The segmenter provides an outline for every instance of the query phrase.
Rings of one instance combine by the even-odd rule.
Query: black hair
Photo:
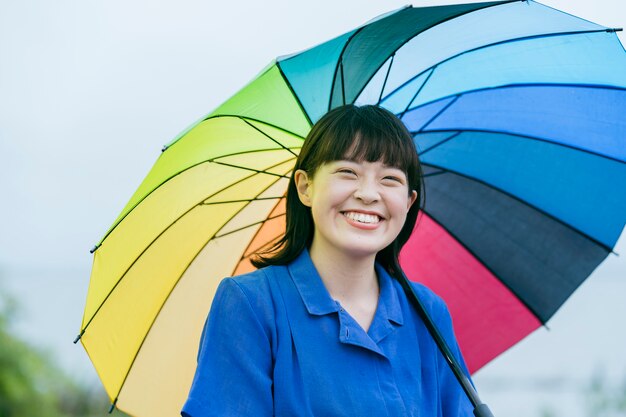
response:
[[[300,169],[306,172],[309,177],[313,178],[317,169],[325,163],[340,160],[345,160],[375,162],[380,161],[386,165],[401,169],[407,177],[409,194],[415,189],[417,195],[416,202],[410,207],[403,227],[394,241],[377,254],[376,259],[390,274],[399,278],[401,274],[398,258],[399,252],[411,235],[424,200],[423,173],[412,137],[402,122],[392,113],[380,107],[370,105],[359,107],[352,104],[333,109],[321,118],[312,128],[305,140],[296,162],[293,173]],[[300,202],[293,174],[289,182],[286,198],[286,233],[268,249],[256,254],[256,258],[252,259],[252,264],[258,268],[270,265],[284,265],[295,259],[303,250],[311,245],[314,232],[314,224],[310,208]]]

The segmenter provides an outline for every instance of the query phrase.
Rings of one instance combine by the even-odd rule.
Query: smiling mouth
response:
[[[342,212],[343,215],[353,221],[365,224],[376,224],[380,222],[381,218],[377,215],[361,213],[357,212],[353,212]]]

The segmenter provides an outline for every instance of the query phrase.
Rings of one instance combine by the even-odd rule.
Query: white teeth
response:
[[[380,222],[380,218],[376,215],[367,214],[354,212],[345,212],[344,215],[350,219],[361,223],[366,223],[371,224]]]

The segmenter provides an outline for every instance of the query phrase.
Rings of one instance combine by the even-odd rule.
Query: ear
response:
[[[407,206],[407,212],[415,202],[417,198],[417,194],[416,190],[412,190],[410,195],[409,198]]]
[[[297,170],[294,174],[294,179],[299,198],[303,205],[311,208],[310,190],[311,192],[311,183],[308,175],[305,171],[301,170]]]

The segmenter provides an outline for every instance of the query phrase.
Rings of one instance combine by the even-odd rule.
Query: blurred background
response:
[[[324,0],[302,2],[283,0],[224,2],[188,0],[168,1],[79,1],[7,0],[0,2],[0,238],[0,416],[105,416],[110,404],[83,349],[72,342],[79,331],[92,261],[89,250],[105,233],[161,152],[161,147],[242,87],[275,57],[303,50],[362,24],[377,15],[403,6],[405,1]],[[626,239],[624,233],[615,250],[545,327],[536,332],[478,372],[474,378],[481,396],[496,416],[553,417],[626,416],[626,334],[623,323],[626,318]],[[621,0],[545,0],[546,4],[609,27],[626,27],[626,4]],[[415,6],[445,4],[441,1],[416,1]]]

